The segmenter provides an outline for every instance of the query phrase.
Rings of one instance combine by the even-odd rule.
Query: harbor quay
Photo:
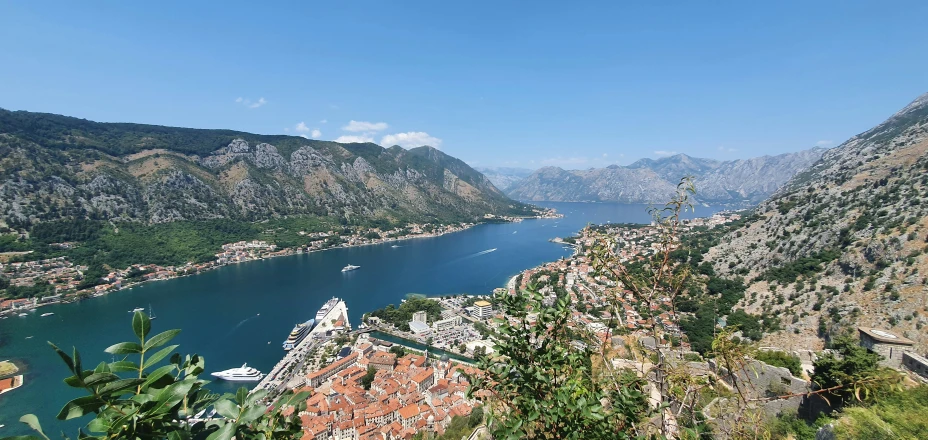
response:
[[[272,395],[279,394],[286,390],[302,386],[304,381],[303,367],[309,354],[317,347],[330,339],[335,332],[346,332],[351,330],[346,303],[342,300],[338,300],[317,321],[310,333],[291,349],[258,384],[252,391],[263,389],[268,391]]]

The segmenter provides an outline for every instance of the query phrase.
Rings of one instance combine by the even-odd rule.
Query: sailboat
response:
[[[151,304],[149,304],[149,319],[152,320],[156,319],[156,317],[153,312],[153,310],[151,306]]]

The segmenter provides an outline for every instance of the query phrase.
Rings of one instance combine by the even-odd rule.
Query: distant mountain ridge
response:
[[[632,203],[659,203],[670,198],[679,180],[685,176],[694,176],[697,190],[696,200],[702,203],[738,207],[744,207],[760,203],[796,174],[814,164],[826,150],[821,147],[798,152],[729,161],[695,158],[684,154],[680,154],[655,160],[641,159],[627,166],[612,165],[608,167],[583,170],[566,170],[556,167],[544,167],[511,186],[506,193],[516,199],[530,201],[586,201]]]
[[[184,220],[227,218],[251,221],[291,215],[380,218],[389,220],[442,221],[472,220],[487,214],[528,213],[528,206],[509,199],[484,176],[463,162],[427,145],[407,150],[397,146],[386,148],[371,143],[345,144],[286,136],[267,136],[229,130],[210,130],[123,123],[100,123],[66,116],[0,109],[0,223],[25,226],[43,221],[84,217],[101,220],[122,220],[154,223]]]
[[[518,182],[532,174],[535,170],[531,169],[512,167],[475,167],[476,170],[482,173],[499,189],[504,192]]]

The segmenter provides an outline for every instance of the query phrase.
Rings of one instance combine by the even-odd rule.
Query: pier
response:
[[[278,394],[288,389],[298,388],[303,385],[303,366],[309,353],[332,337],[326,333],[337,331],[350,331],[350,326],[347,307],[344,301],[340,300],[315,326],[305,338],[285,355],[274,367],[258,384],[252,391],[262,389],[266,390],[272,395]],[[336,327],[336,322],[344,315],[343,327]]]

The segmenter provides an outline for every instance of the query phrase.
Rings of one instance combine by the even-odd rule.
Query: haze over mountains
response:
[[[498,168],[486,176],[513,199],[529,201],[585,201],[631,203],[656,203],[668,200],[682,176],[694,176],[697,189],[696,200],[702,203],[738,207],[752,206],[764,200],[792,177],[817,161],[826,150],[820,147],[793,153],[727,161],[696,158],[681,154],[655,160],[641,159],[627,166],[612,165],[608,167],[583,170],[566,170],[556,167],[544,167],[520,179],[526,170],[520,169],[510,173]]]
[[[209,130],[120,123],[100,123],[59,115],[0,109],[0,222],[25,226],[42,221],[84,217],[100,220],[125,220],[155,223],[182,220],[229,218],[254,221],[279,216],[306,214],[346,219],[361,218],[405,221],[471,221],[486,214],[528,213],[527,206],[509,199],[482,175],[463,162],[429,146],[407,150],[398,146],[386,148],[370,143],[343,144],[291,136],[266,136],[228,130]]]

